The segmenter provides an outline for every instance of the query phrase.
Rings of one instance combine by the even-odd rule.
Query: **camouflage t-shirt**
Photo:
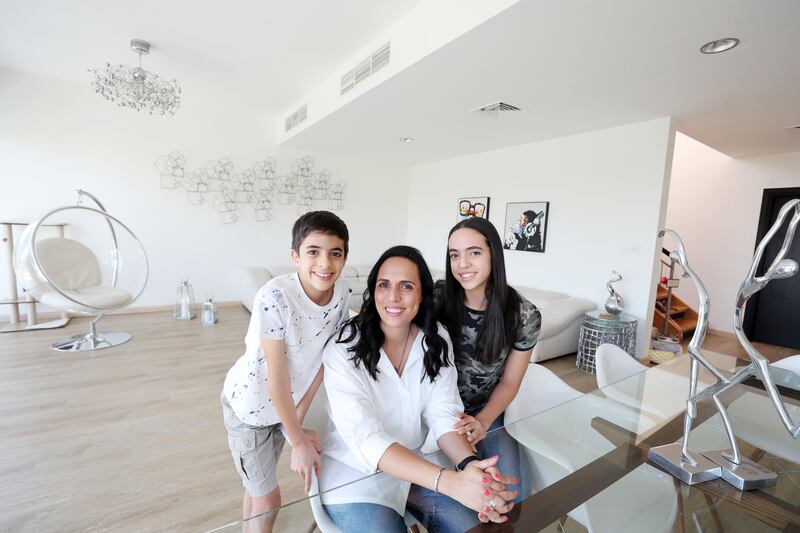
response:
[[[453,339],[454,344],[459,342],[455,362],[458,373],[458,389],[467,413],[477,412],[485,406],[495,387],[499,382],[504,371],[508,353],[502,353],[493,363],[485,364],[476,358],[476,339],[478,328],[484,316],[484,312],[470,309],[465,307],[461,321],[461,334],[458,339]],[[520,325],[513,349],[520,351],[528,351],[536,345],[541,327],[541,314],[534,304],[520,296]]]

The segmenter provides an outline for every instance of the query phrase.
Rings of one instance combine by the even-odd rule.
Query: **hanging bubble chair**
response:
[[[27,292],[44,305],[68,313],[94,316],[89,325],[89,333],[60,341],[51,346],[58,351],[85,351],[107,348],[127,342],[132,336],[126,332],[97,332],[95,327],[105,312],[120,309],[130,305],[140,296],[147,284],[149,269],[146,253],[140,241],[126,225],[108,213],[98,199],[86,191],[78,190],[78,204],[53,209],[28,226],[21,236],[14,254],[14,265],[18,278]],[[71,227],[70,238],[48,236],[45,227],[55,218]],[[91,199],[98,208],[81,205],[84,197]]]

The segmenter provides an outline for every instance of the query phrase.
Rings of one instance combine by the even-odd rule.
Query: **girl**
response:
[[[504,411],[516,395],[526,371],[541,328],[541,314],[535,306],[507,285],[502,244],[497,231],[487,219],[469,218],[458,223],[451,229],[448,240],[445,281],[437,283],[436,296],[439,320],[445,325],[453,340],[459,392],[465,408],[460,420],[454,427],[475,446],[480,457],[499,455],[498,469],[523,480],[521,492],[524,498],[529,495],[522,469],[518,444],[504,429]]]
[[[458,395],[456,373],[449,357],[449,337],[434,317],[432,277],[418,250],[405,246],[398,246],[385,251],[369,274],[365,301],[360,314],[345,323],[323,353],[324,377],[334,429],[325,442],[321,483],[323,505],[331,518],[344,532],[380,531],[385,532],[405,532],[404,516],[410,487],[421,486],[449,501],[452,506],[470,515],[473,520],[503,522],[508,519],[502,515],[514,506],[505,502],[517,495],[505,487],[514,480],[504,477],[494,466],[498,458],[478,460],[466,438],[453,429],[463,405]],[[426,440],[437,444],[460,471],[447,470],[420,457],[417,452]],[[410,505],[409,509],[431,531],[440,531],[429,518],[436,510]],[[379,469],[385,473],[348,485],[344,484]]]

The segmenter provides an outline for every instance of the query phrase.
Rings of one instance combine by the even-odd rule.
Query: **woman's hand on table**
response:
[[[516,497],[517,493],[507,489],[507,485],[513,485],[515,480],[500,473],[495,466],[499,457],[495,456],[488,459],[470,462],[461,472],[447,471],[443,474],[439,491],[455,499],[467,507],[478,512],[478,518],[483,522],[490,521],[500,523],[507,521],[507,517],[501,516],[513,508],[514,504],[510,500]]]

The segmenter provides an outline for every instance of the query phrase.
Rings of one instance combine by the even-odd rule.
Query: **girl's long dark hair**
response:
[[[514,289],[507,284],[502,243],[496,229],[488,220],[477,217],[463,219],[451,229],[448,238],[458,229],[471,229],[477,231],[485,238],[491,257],[491,270],[485,290],[486,308],[483,319],[477,331],[476,346],[476,355],[479,361],[486,363],[494,362],[501,354],[510,350],[517,336],[519,326],[520,296]],[[446,327],[453,341],[454,351],[458,354],[461,348],[458,340],[461,336],[461,321],[464,311],[465,291],[453,274],[448,251],[446,257],[446,275],[444,287],[437,311],[438,318]]]
[[[433,301],[433,281],[430,271],[421,254],[417,249],[407,246],[395,246],[383,253],[370,272],[367,282],[367,288],[364,293],[364,302],[359,314],[345,322],[339,332],[335,343],[348,343],[356,339],[355,344],[348,349],[357,368],[362,363],[372,378],[377,380],[377,367],[380,357],[380,350],[384,343],[385,337],[380,326],[380,317],[374,299],[375,290],[379,269],[385,261],[393,257],[404,257],[416,264],[421,284],[422,299],[417,314],[412,320],[423,332],[423,344],[425,351],[423,362],[426,374],[432,383],[438,375],[442,366],[450,366],[447,342],[439,335]]]

